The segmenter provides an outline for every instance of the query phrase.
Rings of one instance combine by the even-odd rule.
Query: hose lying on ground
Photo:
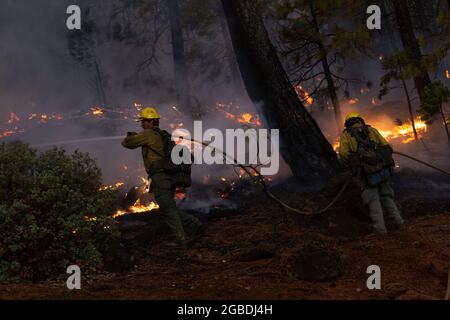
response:
[[[436,170],[446,175],[450,176],[450,172],[447,171],[441,168],[435,166],[424,161],[411,156],[403,153],[394,151],[393,153],[397,155],[402,156],[406,158],[410,159],[417,162]]]
[[[320,210],[307,212],[292,207],[283,202],[270,192],[265,182],[264,177],[255,167],[247,166],[238,163],[236,159],[230,156],[225,152],[217,148],[213,148],[228,158],[232,160],[234,164],[240,167],[252,178],[262,185],[264,191],[269,198],[273,200],[286,209],[293,212],[305,215],[321,214],[329,210],[337,201],[342,195],[352,180],[352,174],[349,175],[338,193],[327,206]],[[125,138],[121,136],[114,137],[108,137],[84,139],[78,140],[64,141],[55,143],[51,143],[34,145],[31,147],[40,147],[54,145],[70,144],[72,143],[87,142],[105,140],[115,140]],[[444,174],[450,176],[450,172],[411,156],[403,153],[394,151],[394,154],[408,158],[421,164],[427,166]],[[211,147],[210,145],[204,142],[200,142],[190,138],[190,141],[207,147]],[[249,171],[249,167],[253,170],[257,177]]]
[[[298,209],[292,207],[288,205],[275,196],[274,194],[270,192],[266,183],[263,176],[258,169],[252,166],[246,166],[239,163],[237,161],[235,158],[229,155],[224,151],[214,147],[214,150],[218,151],[227,158],[233,161],[234,165],[236,165],[243,169],[251,178],[256,180],[257,182],[261,184],[266,195],[271,199],[276,202],[283,207],[288,210],[300,214],[307,215],[311,215],[320,214],[325,212],[329,210],[337,201],[342,195],[350,183],[352,179],[352,174],[349,174],[345,182],[338,193],[328,205],[322,209],[318,211],[302,211]],[[196,143],[202,145],[206,147],[212,147],[208,144],[204,142],[200,142],[193,139],[190,139],[191,142]],[[249,167],[253,170],[256,176],[250,172]]]
[[[316,215],[321,214],[329,210],[333,206],[346,190],[352,180],[353,175],[349,174],[343,185],[337,194],[332,200],[329,204],[322,209],[317,211],[303,211],[292,207],[285,203],[270,192],[264,179],[264,177],[259,170],[254,167],[250,166],[246,166],[238,163],[234,157],[230,156],[224,151],[217,148],[214,149],[233,161],[234,164],[240,167],[253,179],[257,178],[256,181],[262,185],[264,191],[268,197],[276,202],[284,208],[288,210],[299,214],[306,215]],[[405,157],[429,167],[447,175],[450,176],[450,172],[440,168],[421,160],[403,153],[394,151],[394,154],[399,155]],[[200,142],[190,138],[191,142],[199,144],[207,147],[211,147],[210,145],[204,142]],[[250,167],[256,175],[256,178],[249,170]]]

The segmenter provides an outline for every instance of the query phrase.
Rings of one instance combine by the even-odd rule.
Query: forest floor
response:
[[[205,234],[185,249],[167,248],[157,241],[142,236],[133,248],[134,261],[131,270],[121,273],[89,272],[82,277],[82,289],[70,291],[66,288],[65,276],[47,282],[8,284],[0,285],[0,299],[341,299],[442,299],[445,294],[450,266],[450,200],[448,195],[436,200],[415,195],[398,200],[407,223],[406,230],[396,230],[388,223],[389,234],[382,237],[370,234],[370,223],[355,195],[359,191],[354,188],[348,191],[332,210],[320,216],[306,217],[284,211],[264,197],[258,197],[236,210],[210,215],[203,218],[206,225]],[[291,204],[312,209],[330,198],[328,194],[301,195],[281,189],[277,193]],[[365,284],[369,276],[366,272],[369,265],[377,265],[381,268],[382,290],[369,290]]]

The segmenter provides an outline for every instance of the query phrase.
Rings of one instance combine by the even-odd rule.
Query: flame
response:
[[[104,114],[104,110],[98,107],[92,107],[91,109],[90,107],[91,113],[92,115],[97,116],[103,116]]]
[[[254,115],[250,113],[243,113],[240,115],[235,115],[229,112],[224,111],[226,118],[229,119],[234,120],[241,124],[252,124],[257,126],[261,126],[261,120],[260,120],[258,115]]]
[[[297,94],[302,101],[308,105],[312,105],[314,101],[314,100],[309,94],[301,85],[297,85],[295,88],[295,90]]]
[[[110,190],[116,190],[123,186],[126,183],[120,182],[116,182],[115,184],[106,186],[101,186],[99,190],[101,191]]]
[[[412,124],[408,121],[400,125],[394,126],[391,128],[386,128],[386,126],[382,124],[375,126],[379,128],[378,130],[383,137],[389,142],[394,142],[400,140],[402,144],[407,144],[415,140]],[[428,130],[427,124],[418,117],[414,121],[415,123],[416,131],[419,137],[423,136]],[[334,149],[337,153],[339,148],[340,143],[339,138],[332,145]]]
[[[262,126],[262,122],[258,114],[253,114],[248,112],[240,113],[233,113],[231,109],[239,109],[241,108],[237,105],[233,105],[233,103],[229,103],[228,105],[223,103],[216,103],[216,109],[219,111],[224,113],[226,118],[232,120],[233,120],[241,124],[248,125]]]
[[[447,79],[450,79],[450,73],[448,69],[446,70],[445,71],[445,75]]]
[[[147,213],[154,210],[159,209],[159,205],[155,202],[151,202],[150,204],[146,205],[141,204],[140,199],[138,199],[135,204],[131,206],[126,210],[119,210],[113,215],[113,219],[127,214],[136,213],[143,213],[141,214]]]
[[[42,114],[32,113],[28,118],[28,120],[38,120],[39,123],[45,123],[50,120],[63,120],[63,116],[62,116],[59,114]]]

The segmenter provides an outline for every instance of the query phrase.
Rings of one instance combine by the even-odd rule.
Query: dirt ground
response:
[[[353,195],[354,190],[349,190],[333,210],[319,217],[303,217],[283,210],[262,196],[234,211],[227,211],[204,218],[207,232],[186,249],[167,248],[160,243],[152,241],[147,244],[141,240],[140,245],[133,248],[134,261],[132,269],[124,273],[89,272],[82,274],[82,289],[70,291],[65,287],[65,275],[50,281],[36,283],[0,284],[0,299],[341,299],[442,299],[445,295],[450,267],[450,199],[439,200],[416,197],[401,200],[400,204],[407,223],[406,230],[396,230],[389,224],[390,233],[385,236],[370,235],[370,224],[363,209]],[[366,281],[369,276],[365,271],[369,265],[377,265],[381,268],[382,290],[367,290]],[[309,207],[322,202],[326,198],[302,196],[292,193],[284,199],[298,206]]]

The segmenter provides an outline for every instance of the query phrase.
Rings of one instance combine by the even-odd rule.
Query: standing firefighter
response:
[[[190,184],[190,165],[174,165],[171,159],[171,153],[175,144],[171,139],[171,135],[165,131],[159,128],[159,123],[160,117],[157,111],[153,108],[144,108],[141,113],[139,120],[142,125],[143,131],[139,133],[129,132],[121,144],[126,148],[131,149],[141,148],[145,167],[151,181],[151,190],[160,208],[161,213],[172,234],[173,240],[166,244],[170,246],[181,246],[186,244],[186,234],[183,226],[188,227],[194,236],[200,231],[202,225],[198,219],[179,210],[174,199],[174,195],[177,187],[188,187]]]
[[[392,156],[393,149],[376,129],[366,124],[358,113],[352,112],[346,117],[345,128],[340,140],[340,157],[358,178],[362,191],[362,199],[365,205],[369,207],[371,217],[373,224],[373,229],[375,233],[384,234],[387,232],[383,215],[383,209],[394,222],[399,229],[403,228],[404,222],[394,201],[394,193],[391,180],[393,171],[394,163]]]

